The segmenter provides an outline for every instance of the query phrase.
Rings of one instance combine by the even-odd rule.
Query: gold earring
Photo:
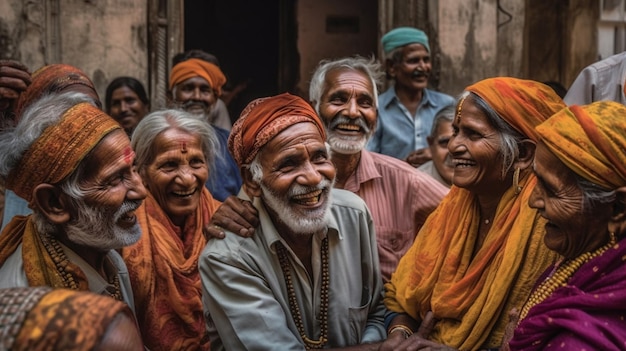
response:
[[[513,179],[513,186],[515,189],[515,195],[517,195],[521,192],[522,188],[519,184],[519,179],[520,169],[521,168],[517,167],[514,172]]]

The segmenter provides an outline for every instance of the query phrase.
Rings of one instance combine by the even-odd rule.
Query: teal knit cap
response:
[[[430,49],[427,35],[421,30],[415,28],[409,27],[399,27],[392,30],[385,34],[382,38],[382,43],[384,52],[387,53],[397,48],[408,44],[417,43],[423,45],[430,54]]]

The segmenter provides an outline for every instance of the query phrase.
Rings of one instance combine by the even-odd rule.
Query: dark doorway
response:
[[[236,120],[247,103],[256,98],[294,90],[298,69],[294,12],[294,1],[284,0],[250,1],[244,0],[185,0],[184,5],[184,43],[185,50],[200,49],[213,54],[219,59],[221,67],[228,79],[227,87],[232,88],[242,83],[247,85],[229,105],[231,120]]]

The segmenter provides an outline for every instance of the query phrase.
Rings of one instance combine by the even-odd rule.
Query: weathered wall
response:
[[[67,63],[82,69],[94,82],[102,98],[108,83],[114,78],[121,75],[129,75],[137,78],[147,86],[148,69],[147,20],[147,3],[128,0],[65,0],[61,1],[43,0],[22,1],[18,0],[11,0],[0,3],[0,53],[1,57],[19,59],[32,70],[51,63]]]

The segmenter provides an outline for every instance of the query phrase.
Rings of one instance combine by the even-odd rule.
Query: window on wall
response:
[[[602,0],[599,2],[600,8],[600,18],[598,32],[598,45],[599,59],[603,59],[614,54],[626,51],[626,0]]]

